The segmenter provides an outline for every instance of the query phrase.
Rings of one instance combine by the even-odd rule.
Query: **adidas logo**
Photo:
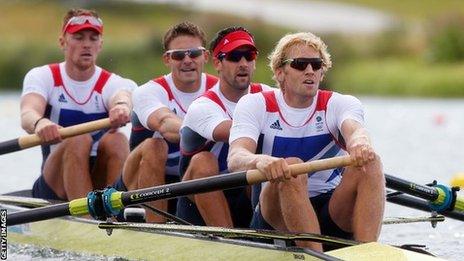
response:
[[[59,97],[58,101],[62,103],[67,103],[67,101],[64,95],[65,94],[61,94]]]
[[[277,120],[269,126],[271,127],[269,128],[273,129],[282,130],[282,128],[280,124],[279,120]]]

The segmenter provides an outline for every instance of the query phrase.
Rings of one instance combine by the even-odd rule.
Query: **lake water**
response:
[[[370,131],[375,148],[382,158],[385,172],[422,184],[428,183],[436,179],[441,183],[448,184],[451,178],[458,172],[464,172],[464,105],[464,100],[414,99],[360,97],[365,107],[367,126]],[[398,245],[403,244],[420,244],[427,245],[429,251],[443,258],[453,260],[461,260],[464,253],[464,223],[447,218],[446,221],[438,224],[437,228],[433,229],[429,223],[423,223],[392,225],[385,225],[382,230],[381,242]],[[0,194],[16,190],[30,188],[38,175],[41,161],[40,151],[37,147],[22,151],[0,156]],[[0,93],[0,141],[12,139],[25,134],[20,127],[19,114],[19,93]],[[387,203],[385,217],[418,217],[427,216],[427,213]],[[25,255],[24,260],[30,260],[31,256]]]

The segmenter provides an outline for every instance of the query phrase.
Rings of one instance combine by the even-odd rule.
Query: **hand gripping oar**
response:
[[[97,120],[64,128],[60,128],[58,131],[62,139],[63,139],[83,134],[110,127],[110,122],[109,118]],[[0,155],[25,149],[43,144],[40,138],[37,134],[30,134],[32,135],[27,135],[14,139],[6,141],[0,143]]]
[[[385,173],[387,187],[428,201],[429,210],[434,210],[443,215],[462,220],[464,221],[464,198],[456,193],[459,188],[451,188],[447,186],[434,183],[432,186],[425,186],[421,185],[386,174]],[[454,211],[456,215],[452,215]],[[415,205],[421,205],[419,203]]]
[[[175,183],[125,192],[119,192],[112,188],[109,188],[102,191],[93,191],[88,194],[87,198],[83,198],[72,200],[71,202],[48,206],[9,214],[7,222],[8,226],[70,215],[75,216],[90,214],[96,219],[105,220],[107,217],[117,215],[124,206],[188,195],[226,189],[255,184],[266,181],[265,175],[257,170],[249,170],[204,178]],[[332,169],[351,165],[353,162],[349,156],[341,156],[332,158],[312,161],[289,166],[292,174],[299,175],[327,169]]]

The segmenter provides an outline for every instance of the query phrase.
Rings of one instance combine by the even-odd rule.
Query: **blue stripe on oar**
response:
[[[22,149],[19,144],[19,138],[15,138],[17,139],[14,139],[6,141],[0,143],[0,155],[6,154],[12,152],[18,151]]]

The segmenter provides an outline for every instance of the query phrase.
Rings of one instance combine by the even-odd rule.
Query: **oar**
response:
[[[8,215],[7,226],[43,220],[70,215],[75,216],[79,216],[89,214],[99,219],[103,219],[111,214],[116,215],[125,206],[163,199],[213,191],[227,189],[255,184],[266,181],[265,176],[257,170],[249,170],[188,181],[175,183],[148,188],[125,192],[120,192],[113,189],[107,189],[101,193],[97,192],[90,192],[88,197],[72,200],[71,202],[48,206],[19,212],[15,212]],[[337,157],[296,164],[290,166],[291,173],[297,175],[328,169],[332,169],[347,166],[352,164],[352,159],[348,156]]]
[[[60,134],[62,139],[63,139],[83,134],[110,127],[110,119],[107,118],[84,123],[64,128],[58,130]],[[37,134],[30,134],[32,135],[27,135],[14,139],[6,141],[0,143],[0,155],[1,155],[21,150],[43,144],[40,138]]]
[[[387,201],[395,204],[416,209],[427,212],[431,212],[430,204],[428,201],[402,193],[398,194],[394,193],[388,193],[387,196]],[[444,211],[440,211],[440,214],[446,217],[462,221],[464,221],[464,212],[459,212],[455,210],[451,211],[447,210],[442,210]]]
[[[426,186],[414,183],[400,178],[385,174],[387,187],[425,200],[429,202],[429,210],[434,210],[443,215],[459,219],[464,221],[464,198],[456,193],[456,190],[443,185]],[[413,205],[412,200],[407,200]],[[416,200],[417,206],[421,205]]]

